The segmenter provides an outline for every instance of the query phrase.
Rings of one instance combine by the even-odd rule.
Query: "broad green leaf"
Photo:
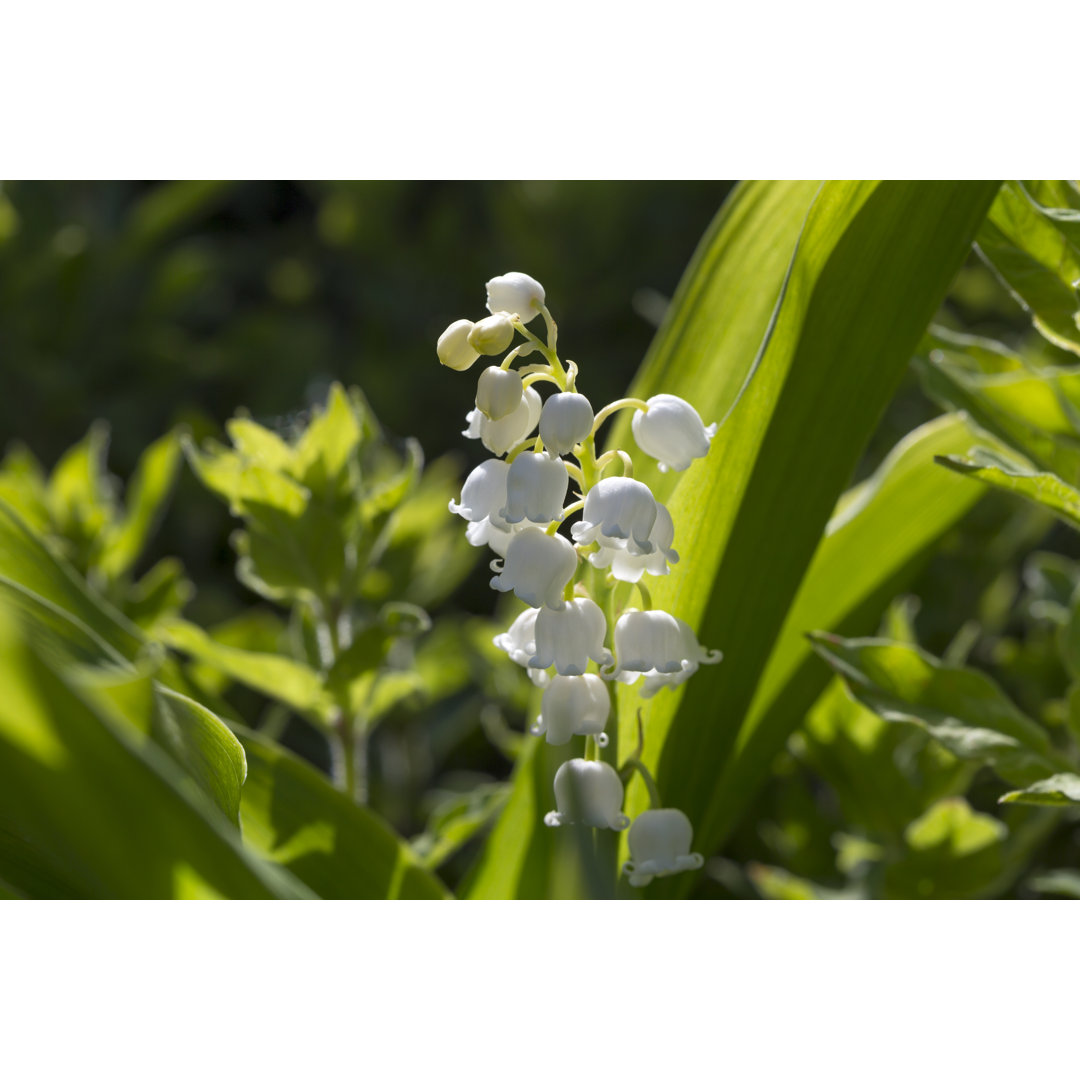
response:
[[[51,529],[51,518],[48,502],[47,479],[41,465],[28,448],[20,444],[14,444],[8,451],[0,465],[0,499],[12,506],[33,530],[44,533]]]
[[[237,681],[305,713],[325,717],[333,707],[333,700],[324,687],[322,677],[306,665],[287,656],[240,649],[217,642],[198,626],[182,620],[172,620],[159,629],[159,638],[172,647],[182,651],[194,659],[217,668]]]
[[[844,484],[960,263],[997,187],[993,183],[882,183],[826,183],[808,215],[776,321],[755,373],[705,459],[688,468],[669,502],[682,561],[653,588],[654,603],[690,623],[704,646],[725,650],[725,662],[701,671],[675,692],[663,691],[645,703],[646,759],[666,800],[684,810],[694,823],[696,842],[707,853],[722,838],[732,813],[721,777],[743,735],[743,723],[788,612]],[[638,702],[631,689],[620,688],[620,747],[628,746]],[[694,882],[691,874],[649,887],[654,896],[684,891]],[[647,806],[644,786],[636,782],[628,789],[627,812],[632,816]],[[666,391],[692,394],[690,376],[677,369]],[[743,363],[743,357],[725,357],[726,364]]]
[[[335,383],[331,387],[326,407],[316,413],[295,448],[293,470],[298,479],[311,490],[325,497],[331,497],[335,494],[338,479],[360,447],[363,437],[363,429],[356,407],[341,384]]]
[[[181,454],[179,433],[173,431],[155,442],[143,453],[128,487],[125,514],[108,532],[97,568],[107,579],[114,579],[131,570],[159,521],[176,476]]]
[[[216,813],[201,792],[192,790],[183,771],[160,746],[115,719],[116,684],[108,696],[84,680],[72,683],[65,669],[47,663],[25,642],[12,615],[0,609],[0,842],[0,879],[31,897],[114,898],[222,897],[261,898],[310,895],[294,877],[244,852],[238,832]],[[128,691],[149,692],[149,680],[134,673]]]
[[[964,475],[972,477],[990,486],[1012,492],[1051,511],[1057,518],[1080,530],[1080,492],[1053,473],[1040,471],[1033,467],[981,447],[974,449],[969,456],[946,455],[938,459],[939,464]]]
[[[158,622],[177,615],[194,594],[194,586],[185,574],[183,565],[178,559],[167,557],[158,561],[137,581],[130,586],[124,601],[124,614],[146,633],[152,634]]]
[[[437,899],[450,897],[442,883],[422,867],[407,845],[377,815],[352,801],[331,785],[320,773],[281,747],[254,732],[240,729],[237,734],[247,754],[248,774],[240,810],[245,842],[251,849],[283,867],[325,899]]]
[[[946,666],[916,647],[874,639],[843,639],[829,634],[812,634],[815,649],[844,680],[849,691],[857,700],[885,720],[917,724],[958,758],[987,764],[1009,783],[1027,785],[1069,767],[1052,747],[1044,730],[1014,706],[990,677],[975,669]]]
[[[1003,185],[977,237],[978,250],[1001,278],[1019,303],[1031,312],[1035,327],[1055,345],[1080,354],[1080,214],[1076,207],[1076,189],[1067,182],[1009,181]]]
[[[1019,803],[1046,806],[1067,806],[1080,804],[1080,775],[1071,772],[1057,774],[1046,779],[1038,781],[1021,790],[1011,791],[1000,797],[999,803]]]
[[[490,822],[505,804],[509,789],[507,784],[485,784],[471,791],[450,796],[440,802],[430,816],[424,832],[411,840],[411,848],[424,866],[434,869],[441,865]]]
[[[246,416],[239,416],[227,421],[225,426],[230,439],[242,458],[246,458],[251,464],[261,466],[271,471],[290,472],[293,459],[293,452],[289,445],[276,433]]]
[[[724,837],[769,769],[769,764],[825,686],[830,675],[813,654],[806,633],[819,628],[850,634],[872,630],[882,607],[915,575],[935,545],[981,497],[978,489],[933,466],[934,455],[969,446],[972,434],[962,418],[952,415],[928,422],[900,442],[872,477],[843,495],[792,603],[718,783],[714,801],[718,832]]]
[[[290,519],[298,518],[306,508],[310,496],[307,489],[283,473],[252,461],[240,454],[212,443],[204,450],[198,449],[190,439],[185,439],[183,445],[190,464],[204,485],[228,501],[231,511],[237,515],[261,511],[274,511]]]

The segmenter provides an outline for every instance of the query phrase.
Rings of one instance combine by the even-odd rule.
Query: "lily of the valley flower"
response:
[[[601,479],[586,495],[582,520],[572,526],[571,533],[575,542],[584,545],[597,541],[603,547],[622,548],[636,555],[647,555],[653,552],[654,546],[650,538],[657,517],[657,503],[648,487],[641,482],[625,477]]]
[[[559,675],[584,675],[590,658],[601,666],[612,663],[611,653],[604,647],[606,623],[603,613],[597,604],[589,598],[580,597],[569,601],[562,609],[542,608],[537,617],[535,627],[535,652],[528,662],[533,669],[545,669],[554,666]]]
[[[577,570],[577,555],[572,544],[559,534],[549,535],[538,529],[525,529],[512,537],[507,547],[505,560],[493,560],[490,567],[497,573],[490,583],[492,588],[504,592],[513,591],[518,598],[535,607],[544,606],[557,611],[564,609],[563,591]]]
[[[572,759],[561,765],[555,776],[554,787],[557,810],[548,813],[544,819],[546,825],[555,826],[575,824],[617,830],[626,829],[630,819],[621,811],[624,793],[622,783],[614,768],[604,762]]]
[[[623,547],[602,546],[588,557],[590,563],[599,569],[610,569],[611,574],[618,580],[637,583],[645,572],[657,576],[669,574],[669,565],[679,562],[679,554],[671,547],[674,537],[674,526],[669,512],[663,504],[656,503],[656,518],[649,539],[655,549],[651,554],[639,555]]]
[[[617,620],[614,633],[615,665],[604,671],[604,676],[625,683],[631,683],[644,676],[642,697],[652,697],[660,688],[678,686],[696,672],[700,664],[714,664],[722,659],[721,652],[706,650],[699,644],[693,631],[688,624],[664,611],[643,611],[629,609]]]
[[[506,631],[495,636],[493,642],[496,647],[506,652],[511,660],[526,669],[533,683],[538,686],[546,686],[550,681],[550,676],[545,670],[529,667],[530,660],[536,653],[535,626],[540,609],[530,607],[520,614]]]
[[[479,358],[479,353],[469,344],[469,336],[476,324],[466,319],[460,319],[451,324],[438,339],[437,353],[440,363],[460,372],[467,369]]]
[[[507,349],[514,337],[514,328],[511,320],[504,312],[488,316],[475,324],[467,337],[469,345],[482,355],[497,355]]]
[[[501,515],[504,521],[512,525],[525,520],[544,525],[562,519],[564,502],[570,477],[561,459],[543,453],[521,453],[510,466],[507,474],[506,503]]]
[[[487,460],[472,470],[466,480],[461,491],[460,504],[450,499],[449,510],[470,522],[478,522],[498,514],[506,504],[507,476],[510,466],[506,461],[497,458]]]
[[[513,370],[505,370],[496,366],[485,368],[479,377],[475,402],[477,407],[489,420],[498,421],[510,415],[521,404],[523,392],[522,378],[519,373]]]
[[[705,863],[702,854],[690,852],[693,836],[692,824],[683,812],[674,808],[648,810],[636,817],[627,836],[631,858],[622,866],[632,887],[645,887],[656,877],[662,877],[684,871],[698,869]]]
[[[500,420],[491,420],[478,409],[471,410],[466,417],[468,426],[462,433],[465,437],[474,439],[479,438],[487,450],[501,457],[528,438],[537,426],[542,407],[541,397],[534,388],[530,387],[524,391],[520,402],[513,412]]]
[[[591,404],[585,396],[577,393],[565,392],[554,394],[544,403],[539,422],[540,435],[545,447],[553,454],[562,455],[569,453],[575,445],[583,440],[590,434],[594,420],[594,413]]]
[[[554,676],[542,695],[540,716],[530,730],[534,735],[546,735],[546,741],[552,745],[565,745],[573,735],[592,735],[600,746],[606,745],[608,740],[604,730],[610,711],[610,695],[607,687],[599,677],[592,673],[579,676]]]
[[[632,420],[632,430],[635,441],[641,450],[658,461],[660,470],[684,471],[694,458],[704,457],[708,453],[710,441],[717,431],[717,425],[713,424],[706,428],[697,411],[685,400],[671,394],[661,394],[647,399],[647,411],[636,411]]]
[[[488,310],[493,313],[503,312],[519,317],[523,323],[528,323],[538,314],[545,300],[545,293],[541,284],[528,275],[520,272],[510,272],[489,280],[486,284]]]

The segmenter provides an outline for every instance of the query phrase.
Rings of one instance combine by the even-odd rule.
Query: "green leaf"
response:
[[[337,492],[339,478],[356,455],[363,439],[363,427],[356,406],[339,382],[331,386],[326,408],[317,412],[297,444],[292,467],[297,478],[311,490],[323,497],[333,497]]]
[[[1021,790],[1011,791],[1001,796],[998,801],[1002,803],[1019,803],[1046,806],[1066,806],[1080,804],[1080,775],[1069,772],[1057,774],[1046,779],[1038,781]]]
[[[183,620],[172,620],[160,628],[159,637],[168,645],[184,652],[195,659],[218,669],[239,682],[305,713],[325,718],[333,707],[333,699],[325,688],[320,674],[298,661],[284,655],[256,652],[225,645],[215,640],[199,627]]]
[[[1076,320],[1080,309],[1080,214],[1077,210],[1077,191],[1069,182],[1009,181],[1003,185],[978,235],[977,248],[1023,307],[1031,312],[1035,327],[1055,345],[1080,354],[1080,323]]]
[[[440,802],[430,816],[424,832],[412,840],[411,847],[424,866],[432,870],[441,865],[461,848],[492,820],[505,804],[509,789],[507,784],[484,784],[469,792],[452,794]]]
[[[1059,896],[1071,899],[1080,899],[1080,872],[1069,869],[1059,869],[1045,872],[1033,878],[1029,883],[1032,889],[1042,894]]]
[[[175,480],[180,459],[180,438],[178,432],[173,431],[155,442],[143,453],[128,488],[125,513],[122,519],[109,529],[97,568],[107,579],[116,579],[132,568],[158,523]]]
[[[972,477],[990,486],[1012,492],[1035,504],[1045,507],[1061,520],[1080,530],[1080,492],[1053,473],[1039,471],[1030,465],[1013,460],[987,449],[979,447],[966,456],[945,455],[937,459],[940,464],[961,474]]]
[[[246,751],[249,768],[241,812],[245,843],[267,859],[279,864],[325,899],[438,899],[450,896],[442,883],[422,867],[407,845],[376,814],[354,803],[310,766],[276,744],[251,731],[240,729],[237,734]]]
[[[817,633],[811,635],[815,649],[844,680],[852,696],[884,720],[917,724],[958,758],[988,764],[1009,783],[1027,785],[1069,767],[1052,748],[1044,729],[1018,710],[990,677],[975,669],[946,666],[916,647],[873,639],[843,639],[832,635]]]
[[[190,439],[185,439],[183,444],[186,455],[194,471],[204,485],[228,501],[231,511],[236,515],[273,511],[290,519],[298,518],[306,507],[310,496],[308,490],[286,475],[267,466],[258,464],[240,454],[212,443],[204,450],[198,449]]]
[[[30,897],[154,898],[219,896],[245,898],[297,897],[311,894],[281,868],[266,865],[243,849],[238,832],[216,812],[201,791],[191,789],[186,775],[166,751],[129,724],[117,722],[117,700],[149,699],[150,683],[144,674],[131,674],[125,686],[114,680],[108,690],[85,679],[72,681],[69,669],[46,663],[24,639],[12,614],[0,607],[0,849],[0,879]]]
[[[826,183],[809,213],[774,327],[764,346],[756,373],[705,458],[686,471],[669,503],[683,560],[653,588],[654,603],[690,623],[704,646],[725,650],[725,662],[701,671],[676,692],[664,691],[645,703],[645,762],[654,770],[663,798],[690,815],[701,851],[712,852],[734,814],[721,778],[744,735],[744,718],[840,491],[963,257],[997,187],[993,184],[914,184]],[[620,748],[629,746],[638,702],[631,688],[620,688]],[[672,372],[665,390],[686,397],[702,376],[690,363]],[[686,874],[649,887],[657,895],[686,890],[694,879]],[[644,786],[636,782],[629,788],[626,810],[631,816],[646,806]],[[744,269],[754,266],[753,252],[744,251]],[[741,358],[717,357],[720,364],[743,363]]]

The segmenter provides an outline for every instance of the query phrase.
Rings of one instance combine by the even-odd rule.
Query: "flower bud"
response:
[[[475,324],[468,336],[468,344],[480,354],[491,356],[497,355],[508,348],[514,338],[514,327],[509,317],[502,312],[486,317]]]
[[[460,372],[467,369],[478,359],[479,353],[469,344],[469,336],[475,325],[469,320],[461,319],[451,324],[438,339],[437,353],[440,363]]]
[[[540,716],[530,730],[534,735],[546,735],[546,741],[552,745],[565,745],[573,735],[593,735],[601,747],[609,741],[603,731],[610,713],[610,698],[607,686],[594,673],[578,676],[555,675],[542,696]]]
[[[629,818],[621,812],[624,792],[622,783],[613,767],[604,762],[571,759],[563,764],[556,773],[554,787],[557,810],[548,813],[544,819],[546,825],[553,826],[579,824],[598,828],[625,829],[629,823]]]
[[[607,625],[603,613],[597,604],[589,598],[581,597],[569,601],[562,610],[545,607],[540,610],[535,623],[535,652],[528,662],[530,668],[545,669],[554,666],[559,675],[584,675],[590,658],[600,666],[612,663],[611,653],[603,646]]]
[[[513,590],[519,599],[535,607],[545,606],[557,610],[564,608],[563,591],[575,574],[577,567],[577,555],[572,544],[559,534],[549,535],[539,529],[528,528],[516,534],[508,545],[504,561],[493,560],[490,567],[497,573],[490,583],[492,588],[504,592]]]
[[[674,808],[647,810],[635,819],[628,835],[628,842],[631,858],[623,865],[623,872],[628,874],[628,883],[634,887],[645,887],[656,877],[661,877],[688,870],[697,870],[705,863],[702,855],[690,852],[693,836],[692,824],[683,812]]]
[[[603,676],[629,684],[645,676],[641,697],[650,697],[665,686],[672,688],[683,682],[696,672],[700,664],[714,664],[723,658],[718,650],[707,651],[699,644],[693,631],[688,624],[664,611],[643,611],[628,609],[616,622],[614,637],[616,660],[614,666],[603,670]]]
[[[590,489],[586,497],[582,520],[572,526],[571,533],[575,542],[582,544],[597,542],[602,546],[623,548],[635,554],[646,555],[653,553],[654,547],[650,537],[657,517],[657,504],[649,488],[641,482],[625,477],[602,479]]]
[[[476,407],[490,420],[497,421],[505,418],[512,414],[521,404],[523,393],[522,377],[516,371],[493,366],[485,369],[479,377],[476,396]]]
[[[705,427],[698,413],[687,401],[673,395],[661,394],[647,399],[647,411],[635,411],[632,421],[632,430],[635,441],[641,450],[658,461],[660,470],[682,471],[687,468],[693,459],[703,457],[708,453],[710,441],[718,429],[716,424]]]
[[[552,395],[543,406],[540,419],[540,435],[546,448],[553,454],[562,455],[569,453],[575,445],[583,440],[590,434],[594,420],[594,412],[588,399],[582,394],[565,392]]]
[[[528,438],[536,427],[541,412],[542,404],[540,396],[534,388],[530,387],[525,390],[518,407],[509,415],[499,420],[491,420],[478,409],[471,410],[466,419],[468,425],[462,434],[468,438],[479,438],[487,449],[498,456],[502,456]]]
[[[561,459],[551,457],[546,453],[520,453],[509,467],[506,483],[506,504],[500,516],[511,526],[525,519],[534,523],[546,525],[563,518],[563,507],[569,483],[569,475]]]
[[[502,312],[518,316],[523,323],[529,323],[539,312],[540,307],[545,301],[545,291],[538,281],[523,273],[517,272],[510,272],[494,278],[486,283],[488,310],[494,313]]]

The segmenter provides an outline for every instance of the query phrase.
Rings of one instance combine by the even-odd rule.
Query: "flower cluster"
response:
[[[612,765],[599,759],[611,711],[613,682],[640,684],[643,698],[684,682],[702,665],[719,662],[721,653],[702,648],[690,626],[668,612],[653,609],[643,577],[665,575],[678,560],[672,516],[645,484],[633,478],[633,457],[622,449],[596,454],[596,433],[603,422],[620,409],[633,408],[632,431],[637,448],[657,461],[661,470],[681,471],[707,453],[717,426],[706,427],[690,403],[669,394],[618,400],[597,411],[576,386],[578,366],[557,356],[557,327],[546,306],[543,286],[524,273],[511,272],[487,282],[487,316],[475,322],[463,318],[451,324],[438,340],[438,359],[453,370],[466,371],[481,357],[505,356],[479,373],[474,408],[466,417],[465,437],[479,440],[493,456],[472,470],[449,510],[465,519],[468,542],[492,549],[492,588],[514,594],[528,606],[494,642],[543,689],[539,716],[530,731],[560,746],[577,736],[586,737],[586,754],[561,765],[553,782],[556,808],[544,818],[549,826],[580,825],[621,830],[632,824],[623,811],[623,779]],[[681,810],[660,808],[656,786],[640,758],[640,750],[624,764],[642,773],[654,805],[633,822],[628,837],[631,858],[623,868],[631,885],[643,886],[656,877],[702,866],[702,856],[690,852],[693,827]],[[637,588],[642,607],[625,606],[610,629],[604,611],[620,581]],[[539,315],[546,328],[546,341],[528,328]],[[552,383],[556,391],[543,400],[535,386]]]

